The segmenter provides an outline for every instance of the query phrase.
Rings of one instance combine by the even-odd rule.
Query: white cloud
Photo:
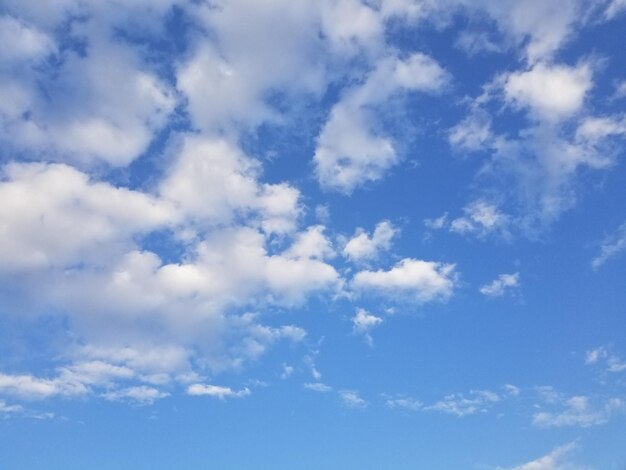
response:
[[[583,470],[583,468],[573,464],[569,461],[569,457],[576,446],[573,442],[554,449],[548,454],[530,462],[513,467],[508,467],[502,470]]]
[[[392,57],[381,60],[362,85],[348,91],[341,101],[334,106],[326,123],[319,137],[314,157],[315,169],[318,180],[323,187],[350,194],[356,187],[382,178],[386,172],[398,162],[400,158],[391,139],[374,130],[375,126],[375,119],[370,109],[380,104],[394,94],[420,91],[433,93],[441,90],[447,82],[448,76],[438,63],[431,58],[421,53],[415,53],[405,60]]]
[[[358,229],[356,233],[345,245],[343,251],[343,255],[352,261],[356,262],[375,259],[381,251],[390,249],[392,240],[398,233],[398,229],[393,226],[389,221],[382,221],[376,225],[374,232],[371,236],[362,229]]]
[[[489,149],[493,135],[491,129],[491,119],[487,113],[479,111],[475,111],[449,130],[448,140],[453,147],[465,150],[476,151]]]
[[[411,411],[418,411],[423,409],[424,404],[420,401],[412,398],[406,397],[400,397],[398,398],[393,398],[387,399],[385,403],[387,407],[392,408],[398,408],[407,409]]]
[[[479,291],[484,295],[490,297],[499,297],[505,294],[506,292],[519,287],[519,273],[515,273],[511,274],[501,274],[491,282],[480,287]]]
[[[145,386],[134,386],[122,389],[109,391],[101,395],[106,399],[112,401],[130,400],[139,404],[148,405],[152,404],[157,400],[167,397],[169,393],[161,391],[153,387]]]
[[[507,227],[509,223],[509,217],[499,210],[497,206],[492,203],[482,200],[478,200],[473,202],[464,208],[465,216],[451,220],[449,226],[449,231],[460,234],[473,234],[483,237],[491,233],[498,232],[503,235],[507,235]]]
[[[22,406],[20,405],[9,405],[5,402],[2,400],[0,400],[0,416],[15,413],[20,413],[24,410]]]
[[[383,319],[372,314],[361,308],[358,308],[355,315],[352,319],[353,327],[353,331],[358,334],[362,335],[371,346],[373,341],[370,333],[372,329],[380,325],[383,321]]]
[[[503,48],[494,42],[487,33],[483,32],[468,31],[464,31],[459,34],[455,43],[456,47],[466,52],[468,55],[473,56],[480,53],[492,53],[503,52]]]
[[[400,300],[404,299],[421,303],[437,300],[445,300],[451,296],[456,284],[455,265],[405,258],[388,271],[381,270],[375,271],[363,271],[357,272],[353,279],[352,284],[357,291],[374,291]]]
[[[335,257],[335,252],[329,239],[324,235],[325,227],[320,225],[308,227],[307,230],[296,234],[294,241],[290,248],[285,252],[285,256],[297,259],[299,258],[318,259],[323,259]]]
[[[25,24],[13,17],[5,15],[0,17],[0,43],[4,45],[0,53],[0,63],[19,61],[37,60],[47,55],[54,53],[56,49],[54,42],[47,34],[30,25]]]
[[[321,393],[325,393],[329,392],[333,390],[333,388],[326,384],[319,382],[316,382],[312,383],[305,383],[303,388],[313,391]]]
[[[593,364],[597,363],[601,359],[607,357],[607,351],[606,347],[598,347],[598,348],[586,352],[585,359],[585,364]]]
[[[351,390],[343,390],[338,393],[342,401],[347,407],[354,408],[364,408],[368,406],[368,403],[364,399],[360,397],[358,392]]]
[[[533,415],[533,424],[540,427],[563,427],[574,426],[582,428],[599,425],[606,423],[615,412],[626,409],[623,401],[617,398],[610,398],[603,403],[596,406],[593,405],[590,398],[586,396],[575,396],[561,400],[564,410],[556,412],[550,412],[544,411],[538,412]]]
[[[485,413],[496,403],[502,399],[497,393],[487,390],[470,391],[469,397],[462,394],[452,394],[448,395],[441,400],[424,408],[426,410],[431,410],[462,417],[479,413]]]
[[[127,46],[111,41],[98,15],[73,29],[74,34],[82,34],[88,46],[86,54],[81,55],[71,50],[64,51],[53,75],[46,76],[45,88],[35,79],[41,75],[34,64],[30,70],[13,69],[4,80],[0,73],[0,97],[17,92],[17,97],[11,100],[11,106],[3,105],[0,111],[0,134],[8,147],[17,151],[27,150],[33,159],[40,158],[77,162],[84,166],[103,161],[114,166],[126,166],[146,150],[156,132],[163,128],[175,106],[177,99],[173,91],[154,74],[141,60],[136,52]],[[41,54],[41,48],[54,49],[56,45],[29,45]],[[31,44],[34,33],[30,32]],[[28,34],[22,29],[22,35]]]
[[[31,375],[14,375],[0,374],[0,391],[23,398],[36,399],[44,398],[62,393],[63,391],[54,380],[40,379]]]
[[[227,398],[241,398],[250,395],[250,391],[247,387],[237,391],[229,387],[206,384],[192,384],[187,389],[187,394],[194,396],[211,396],[223,400]]]
[[[188,101],[188,108],[195,126],[211,134],[224,130],[229,131],[238,126],[255,126],[267,121],[277,121],[279,117],[265,99],[268,92],[279,89],[286,93],[293,92],[316,93],[325,83],[323,46],[320,42],[321,17],[321,5],[305,0],[281,0],[252,4],[245,0],[226,1],[220,0],[211,4],[198,4],[190,6],[190,12],[204,30],[215,37],[215,42],[207,41],[204,34],[198,35],[191,56],[177,69],[177,85]]]
[[[520,48],[527,61],[532,64],[542,60],[550,59],[569,38],[575,33],[577,28],[584,20],[585,16],[580,2],[573,0],[552,1],[538,0],[531,0],[524,2],[493,0],[472,1],[463,0],[459,2],[467,7],[486,11],[497,23],[499,31]]]
[[[598,269],[602,266],[609,260],[617,256],[626,250],[626,221],[617,230],[617,231],[604,239],[600,247],[600,254],[593,258],[591,264],[594,269]]]
[[[608,19],[612,19],[622,13],[626,10],[626,0],[612,0],[605,10],[605,17]]]
[[[616,355],[611,353],[608,346],[601,346],[600,347],[587,351],[585,355],[585,364],[590,365],[596,364],[602,362],[606,368],[606,371],[611,372],[621,372],[626,370],[626,362]]]
[[[254,220],[267,232],[287,232],[293,230],[300,213],[298,190],[285,184],[261,184],[258,180],[260,167],[258,162],[246,156],[235,146],[223,140],[185,134],[171,150],[176,157],[164,180],[160,183],[159,192],[162,198],[172,202],[188,218],[202,227],[219,225],[232,222],[237,216],[243,215]]]
[[[0,234],[0,271],[67,266],[79,262],[104,262],[115,253],[133,246],[132,236],[165,227],[176,221],[177,216],[170,204],[143,193],[113,186],[107,183],[91,181],[87,175],[63,164],[28,164],[10,163],[1,170],[4,177],[0,184],[0,197],[3,201],[0,211],[0,223],[5,228]]]
[[[538,63],[529,70],[510,74],[505,78],[504,89],[507,99],[518,106],[530,109],[534,116],[552,121],[570,117],[581,109],[586,95],[593,85],[591,68],[589,64],[582,63],[575,67]]]

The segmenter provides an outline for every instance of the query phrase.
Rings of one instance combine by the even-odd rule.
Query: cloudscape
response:
[[[626,5],[621,0],[0,0],[0,469],[225,469],[626,470]]]

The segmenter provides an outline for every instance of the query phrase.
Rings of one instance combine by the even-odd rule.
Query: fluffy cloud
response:
[[[378,317],[369,313],[365,309],[358,308],[355,315],[352,319],[353,326],[353,330],[355,333],[363,335],[367,342],[371,345],[373,341],[370,332],[372,329],[380,325],[383,321],[382,317]]]
[[[543,119],[556,120],[568,117],[579,111],[583,104],[586,95],[592,85],[592,76],[589,64],[582,63],[575,67],[538,63],[531,70],[509,74],[504,85],[504,91],[508,100],[517,106],[529,108],[536,117]]]
[[[262,228],[268,232],[287,232],[293,230],[300,212],[299,201],[299,192],[294,188],[285,184],[262,184],[258,181],[259,175],[259,163],[243,154],[237,147],[223,140],[189,135],[181,137],[170,151],[176,156],[166,176],[159,186],[159,192],[162,198],[175,204],[184,216],[202,227],[229,224],[238,216],[245,216],[255,219]]]
[[[72,49],[63,49],[48,66],[51,70],[33,63],[23,66],[14,63],[5,74],[0,70],[0,96],[13,95],[12,99],[0,106],[0,133],[8,146],[16,152],[27,151],[31,157],[71,161],[86,165],[103,161],[115,166],[125,166],[146,150],[156,132],[163,128],[176,103],[175,94],[141,59],[137,53],[127,46],[110,40],[106,31],[108,27],[93,20],[73,24],[72,33],[86,41],[88,46],[84,55]],[[33,26],[16,25],[15,21],[4,19],[8,26],[21,36],[21,49],[10,52],[14,59],[30,60],[52,54],[58,48],[55,40],[35,30]]]
[[[391,241],[397,235],[398,231],[389,221],[382,221],[376,225],[374,232],[370,237],[364,230],[358,229],[356,233],[352,238],[348,240],[343,250],[343,255],[353,261],[357,262],[367,260],[375,259],[380,251],[387,250],[391,247]]]
[[[363,84],[348,91],[341,101],[334,106],[326,123],[319,136],[314,158],[316,175],[321,185],[326,188],[350,193],[357,187],[369,182],[382,178],[387,171],[398,162],[400,158],[390,138],[376,131],[375,118],[371,110],[393,95],[419,91],[432,93],[441,90],[447,82],[448,76],[438,63],[428,56],[421,53],[416,53],[404,60],[395,57],[382,59],[371,73]]]
[[[439,299],[444,300],[451,296],[456,284],[455,265],[406,258],[397,263],[394,267],[387,271],[382,270],[374,271],[361,271],[355,274],[352,284],[357,291],[374,291],[397,300],[405,300],[423,303]]]
[[[519,273],[514,273],[512,274],[501,274],[493,281],[480,287],[479,291],[484,295],[490,297],[499,297],[505,294],[506,292],[516,288],[519,286]]]
[[[2,169],[3,179],[0,183],[0,197],[4,202],[0,208],[0,223],[4,228],[0,234],[0,272],[8,270],[59,267],[80,262],[105,262],[114,252],[132,246],[132,236],[163,228],[177,221],[177,216],[172,205],[143,193],[115,187],[107,183],[93,181],[85,174],[63,164],[27,164],[11,163]]]

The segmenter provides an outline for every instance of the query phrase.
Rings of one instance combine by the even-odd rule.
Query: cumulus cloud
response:
[[[507,99],[514,105],[530,109],[533,115],[541,119],[556,120],[569,117],[581,109],[586,95],[593,83],[592,78],[592,72],[589,64],[582,63],[575,67],[538,63],[531,70],[509,74],[504,85],[504,91]]]
[[[422,303],[437,300],[445,300],[451,296],[456,285],[455,265],[405,258],[388,271],[381,270],[375,271],[360,271],[355,274],[351,285],[358,291],[373,291],[397,300],[407,300]]]
[[[381,251],[390,249],[392,240],[398,233],[398,229],[393,226],[389,221],[382,221],[376,225],[375,229],[371,236],[362,229],[358,229],[355,235],[349,239],[343,249],[343,255],[352,261],[357,262],[367,260],[375,259]]]
[[[490,297],[498,297],[502,296],[507,292],[519,287],[519,273],[515,273],[511,274],[501,274],[491,282],[480,287],[479,291],[484,295]]]
[[[102,263],[114,253],[133,246],[132,236],[166,227],[176,222],[177,216],[172,205],[147,194],[91,180],[89,176],[69,166],[61,164],[25,163],[10,163],[3,168],[0,184],[0,197],[5,202],[0,209],[0,222],[5,228],[0,235],[0,271],[68,266],[80,262]]]
[[[31,59],[31,64],[24,67],[15,64],[5,78],[0,72],[0,95],[15,94],[14,99],[0,107],[0,134],[8,146],[16,151],[28,151],[33,159],[43,158],[70,161],[85,165],[103,162],[116,166],[128,165],[146,150],[154,135],[165,125],[177,102],[174,91],[156,75],[132,48],[108,39],[108,14],[96,15],[97,6],[90,5],[83,13],[94,15],[90,21],[74,25],[72,32],[82,37],[88,45],[87,52],[83,55],[70,48],[58,53],[55,61],[48,61],[57,65],[45,75],[32,61],[35,56],[51,55],[57,48],[56,39],[36,30],[35,26],[20,25],[10,19],[4,19],[7,27],[22,38],[21,49],[5,53],[23,59]],[[46,84],[42,88],[39,78]]]
[[[347,92],[340,102],[333,107],[328,120],[320,133],[314,157],[315,169],[318,180],[323,187],[350,194],[355,188],[368,182],[375,181],[383,177],[400,159],[392,139],[375,130],[375,118],[370,110],[394,95],[419,91],[433,93],[441,90],[447,82],[449,76],[438,63],[425,54],[416,53],[404,60],[395,57],[382,59],[371,73],[363,84]]]
[[[294,229],[300,212],[299,199],[300,195],[298,190],[286,184],[264,184],[259,182],[259,163],[243,154],[237,147],[223,140],[190,135],[185,135],[170,149],[176,157],[164,179],[160,184],[159,193],[164,200],[171,201],[184,216],[203,227],[231,223],[236,217],[244,215],[256,220],[260,227],[269,232],[287,232]]]

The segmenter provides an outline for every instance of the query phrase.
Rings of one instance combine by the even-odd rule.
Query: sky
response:
[[[622,0],[0,0],[0,469],[235,469],[626,470],[626,2]]]

